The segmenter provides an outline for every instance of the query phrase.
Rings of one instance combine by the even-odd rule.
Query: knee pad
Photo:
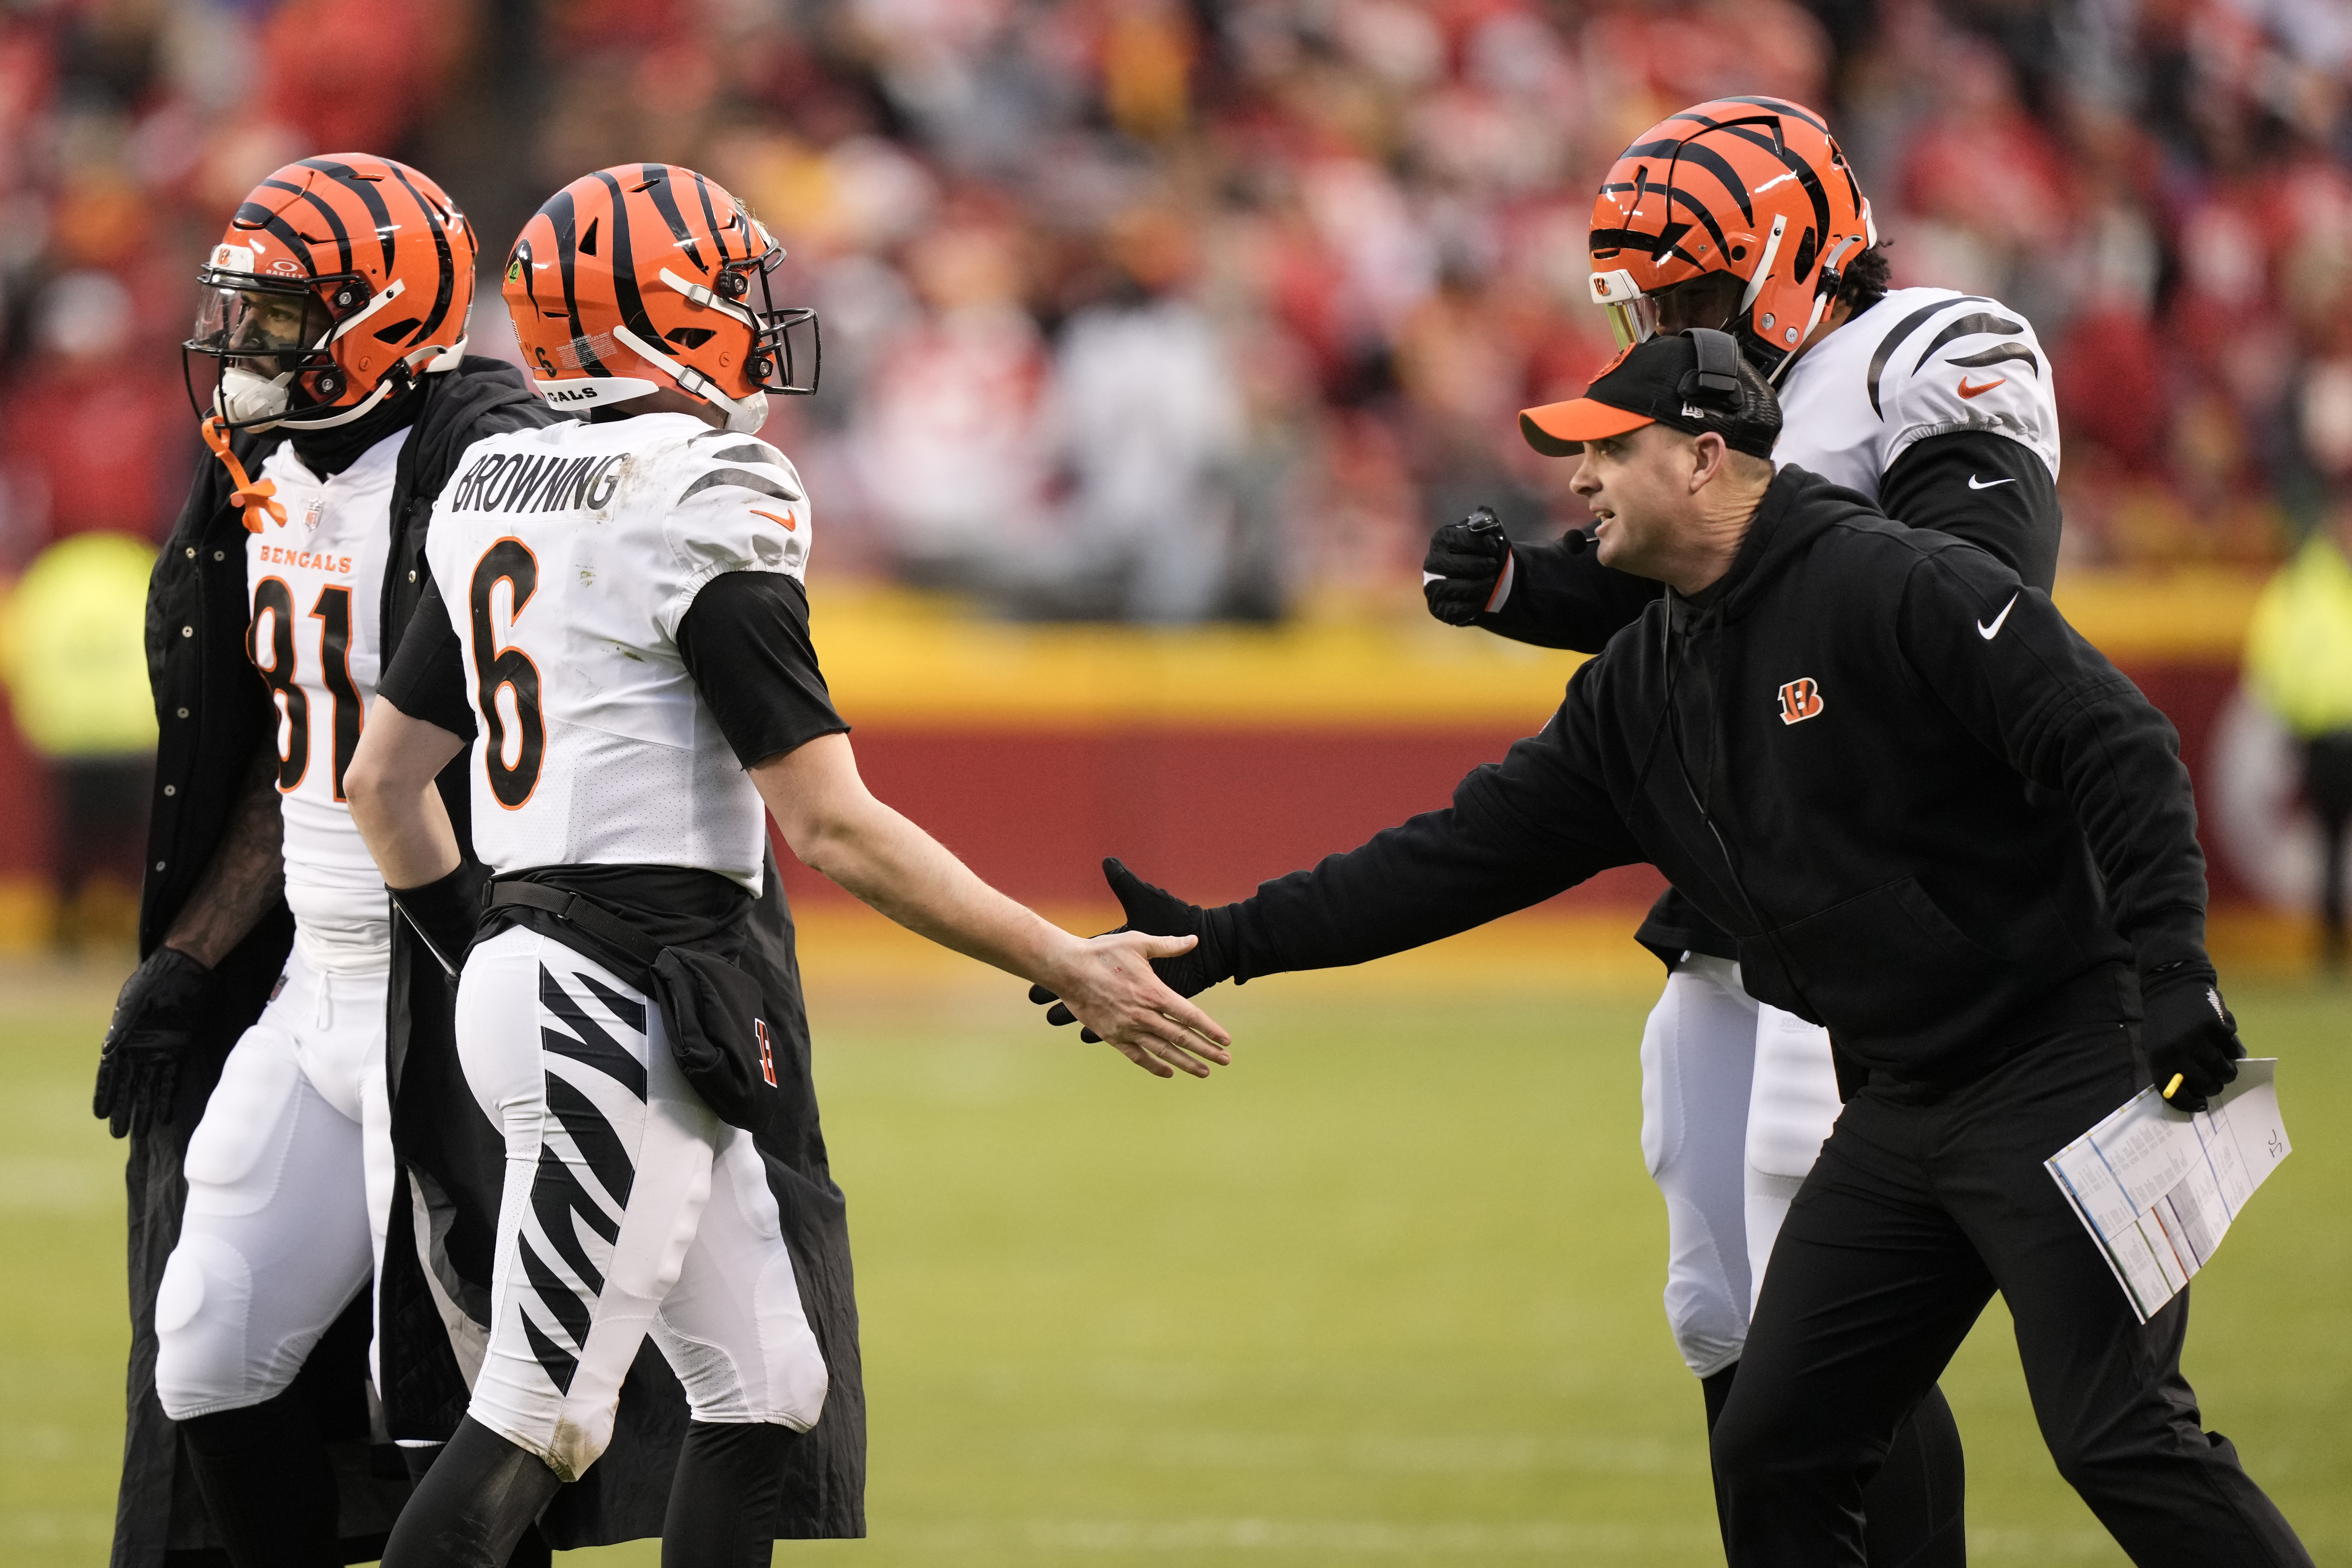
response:
[[[666,1321],[659,1330],[659,1345],[687,1394],[692,1418],[698,1422],[768,1424],[803,1432],[820,1417],[829,1387],[829,1373],[803,1312],[792,1261],[780,1247],[752,1284],[748,1315],[731,1346],[686,1333]]]
[[[761,1419],[804,1432],[820,1417],[829,1387],[829,1371],[805,1319],[790,1256],[781,1247],[761,1272],[754,1292],[765,1363],[766,1408],[759,1413]]]
[[[1748,1321],[1747,1293],[1739,1289],[1729,1260],[1721,1257],[1711,1231],[1696,1215],[1675,1212],[1688,1205],[1669,1194],[1670,1232],[1683,1244],[1670,1262],[1663,1305],[1679,1352],[1694,1374],[1704,1378],[1739,1359]]]
[[[247,1342],[252,1295],[251,1274],[244,1258],[226,1243],[210,1236],[184,1234],[166,1264],[154,1305],[158,1349],[153,1383],[165,1414],[174,1421],[259,1402],[283,1390],[268,1386],[249,1360]]]

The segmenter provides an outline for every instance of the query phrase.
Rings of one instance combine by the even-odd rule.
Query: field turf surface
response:
[[[1718,1563],[1697,1391],[1675,1356],[1661,1314],[1663,1209],[1639,1163],[1636,1039],[1655,976],[1638,968],[1465,984],[1430,966],[1273,980],[1203,998],[1236,1035],[1236,1065],[1209,1083],[1162,1083],[1038,1023],[1014,984],[926,959],[902,984],[887,955],[828,986],[822,948],[809,956],[827,1131],[852,1207],[873,1415],[870,1541],[779,1547],[778,1563],[902,1564]],[[0,970],[0,1562],[20,1568],[103,1563],[116,1485],[123,1352],[121,1150],[87,1113],[93,1050],[121,966],[94,963]],[[2297,1147],[2198,1285],[2189,1367],[2212,1426],[2229,1434],[2323,1563],[2352,1557],[2352,991],[2278,984],[2231,992],[2252,1048],[2282,1057],[2281,1097]],[[1998,1303],[1944,1380],[1969,1447],[1971,1555],[1978,1563],[2120,1563],[2125,1560],[2053,1470],[2037,1437]],[[658,1548],[645,1542],[560,1559],[605,1568],[653,1568]]]

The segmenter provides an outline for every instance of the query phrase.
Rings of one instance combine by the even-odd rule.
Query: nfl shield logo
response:
[[[753,1024],[762,1078],[771,1088],[777,1086],[769,1027],[763,1019],[755,1018]]]
[[[302,521],[306,530],[315,531],[322,520],[325,510],[325,503],[322,498],[311,500],[303,513]]]

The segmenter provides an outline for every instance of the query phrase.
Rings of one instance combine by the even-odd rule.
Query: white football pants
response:
[[[494,1264],[491,1334],[468,1412],[475,1420],[542,1459],[567,1482],[585,1472],[611,1441],[621,1383],[648,1333],[684,1386],[696,1422],[776,1424],[804,1431],[820,1415],[828,1374],[806,1319],[762,1160],[750,1133],[721,1121],[686,1081],[676,1064],[657,1007],[642,993],[557,941],[515,927],[473,949],[460,982],[456,1026],[460,1059],[474,1097],[505,1138],[507,1160]]]
[[[173,1421],[258,1404],[286,1390],[324,1331],[373,1279],[383,1254],[393,1172],[384,1058],[388,966],[321,968],[298,943],[270,1002],[231,1051],[184,1156],[187,1194],[180,1237],[164,1268],[154,1310],[159,1345],[154,1383],[164,1411]]]
[[[1738,1360],[1752,1307],[1783,1217],[1842,1109],[1827,1032],[1747,994],[1736,963],[1694,952],[1675,964],[1646,1024],[1643,1045],[1643,1156],[1666,1203],[1670,1255],[1664,1305],[1679,1350],[1695,1374],[1705,1378]]]

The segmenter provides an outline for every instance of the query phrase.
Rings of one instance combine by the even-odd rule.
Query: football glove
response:
[[[2162,1096],[2177,1073],[2182,1081],[2178,1090],[2165,1097],[2169,1104],[2187,1112],[2206,1110],[2209,1099],[2238,1076],[2237,1061],[2247,1054],[2236,1033],[2235,1020],[2222,1001],[2212,968],[2200,963],[2183,963],[2144,977],[2142,1041],[2153,1085]]]
[[[452,872],[433,882],[404,889],[389,889],[392,900],[449,975],[457,975],[472,943],[482,910],[483,891],[491,878],[488,868],[478,861],[463,860]]]
[[[151,954],[123,984],[103,1042],[92,1104],[94,1116],[109,1121],[110,1136],[145,1135],[152,1124],[173,1121],[173,1098],[180,1066],[212,987],[212,970],[182,950],[163,945]]]
[[[1475,624],[1491,598],[1511,557],[1511,544],[1496,512],[1481,506],[1461,521],[1441,526],[1433,533],[1423,563],[1423,593],[1431,614],[1443,622],[1462,627]]]
[[[1106,879],[1120,903],[1127,921],[1114,931],[1136,931],[1160,936],[1195,936],[1200,939],[1192,950],[1171,958],[1152,960],[1151,967],[1163,984],[1181,996],[1192,997],[1231,976],[1231,966],[1213,942],[1202,909],[1138,878],[1114,856],[1102,861]],[[1029,994],[1032,1003],[1050,1005],[1045,1021],[1059,1027],[1077,1021],[1055,992],[1041,984],[1032,984]],[[1099,1043],[1100,1037],[1088,1027],[1080,1032],[1086,1043]]]

